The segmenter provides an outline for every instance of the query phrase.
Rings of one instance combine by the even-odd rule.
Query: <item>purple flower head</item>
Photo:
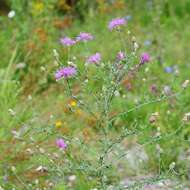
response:
[[[58,80],[62,78],[63,76],[61,68],[60,70],[57,70],[55,74],[55,79]]]
[[[111,31],[112,30],[119,27],[119,26],[127,24],[126,23],[126,19],[122,18],[116,18],[112,20],[111,20],[108,25],[108,27]]]
[[[55,74],[55,79],[58,80],[59,80],[64,77],[65,78],[69,78],[75,75],[76,73],[77,72],[75,67],[68,66],[70,67],[65,67],[58,70]]]
[[[65,46],[71,46],[75,44],[76,42],[76,41],[68,37],[64,37],[60,39],[60,43]]]
[[[95,53],[97,54],[92,55],[89,57],[88,57],[87,61],[88,63],[97,64],[101,61],[101,57],[100,53]]]
[[[168,66],[169,67],[165,67],[164,69],[166,73],[171,73],[175,70],[173,68]]]
[[[93,37],[90,33],[82,32],[77,36],[76,40],[77,38],[77,41],[82,41],[87,42],[85,41],[93,40]]]
[[[142,64],[146,63],[150,61],[150,55],[147,53],[143,53],[141,56],[140,64],[141,63]]]
[[[125,59],[125,53],[121,51],[119,51],[117,55],[117,60],[119,61],[123,61],[121,60]]]
[[[59,147],[61,149],[65,150],[67,147],[67,145],[64,140],[60,138],[61,139],[57,139],[56,142],[57,147]]]

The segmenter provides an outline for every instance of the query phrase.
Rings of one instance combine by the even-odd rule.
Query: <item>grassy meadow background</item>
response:
[[[189,54],[190,40],[190,0],[106,0],[80,0],[70,3],[63,0],[8,0],[0,4],[0,139],[0,189],[9,190],[45,189],[66,190],[86,190],[99,189],[99,176],[93,176],[90,172],[92,166],[92,171],[98,166],[88,163],[95,163],[101,148],[101,134],[96,121],[86,110],[82,110],[68,95],[65,82],[56,82],[54,75],[57,68],[53,54],[53,48],[58,51],[63,62],[67,62],[68,52],[59,42],[60,37],[66,36],[75,37],[82,31],[90,33],[95,36],[94,40],[88,43],[88,49],[82,43],[72,47],[72,56],[77,56],[77,65],[82,71],[86,56],[99,51],[102,55],[102,59],[105,63],[114,60],[117,53],[122,47],[121,43],[116,34],[108,30],[108,23],[111,19],[124,16],[127,20],[126,46],[130,47],[134,38],[139,45],[139,55],[143,52],[149,52],[152,61],[143,66],[138,73],[131,78],[127,76],[122,82],[119,89],[119,96],[115,97],[111,110],[113,115],[128,110],[145,102],[149,102],[144,106],[116,119],[109,129],[111,139],[118,138],[125,128],[133,133],[116,145],[117,150],[131,150],[131,156],[107,169],[104,174],[107,178],[107,189],[117,189],[114,185],[127,179],[137,182],[142,180],[143,184],[127,189],[159,189],[159,187],[145,187],[147,178],[160,177],[155,183],[163,178],[169,179],[171,184],[177,181],[177,185],[163,188],[180,189],[190,189],[189,179],[190,175],[189,153],[190,149],[190,116],[184,119],[190,111],[190,88],[183,89],[184,80],[190,80],[190,58]],[[99,115],[97,108],[94,104],[93,96],[102,84],[101,79],[94,82],[89,79],[88,88],[81,86],[77,80],[71,83],[75,94],[80,94],[87,103],[89,107]],[[62,136],[69,141],[75,142],[69,147],[69,156],[65,159],[65,154],[56,147],[55,140]],[[92,68],[89,76],[103,78],[105,74],[99,70]],[[169,95],[177,95],[170,98],[151,102],[164,94]],[[11,18],[7,16],[11,10],[15,10],[15,16]],[[85,84],[85,78],[81,75],[81,79]],[[154,183],[154,179],[146,183]],[[139,160],[143,159],[143,165]]]

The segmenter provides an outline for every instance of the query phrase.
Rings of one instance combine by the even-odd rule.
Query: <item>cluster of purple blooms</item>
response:
[[[72,39],[68,37],[64,37],[60,39],[60,43],[65,46],[68,47],[73,45],[77,43],[78,42],[86,42],[94,39],[94,38],[90,33],[82,32],[74,39]],[[66,66],[68,67],[63,67],[56,71],[55,75],[55,79],[58,80],[62,79],[63,78],[67,79],[72,77],[76,75],[77,71],[75,67],[71,66]],[[111,20],[108,25],[109,30],[119,29],[119,27],[126,24],[128,19],[124,18],[117,18],[112,20]],[[100,63],[101,59],[101,54],[98,52],[88,57],[86,62],[90,64],[96,64]],[[140,64],[142,64],[142,65],[150,61],[150,55],[147,53],[143,53],[140,58]],[[62,138],[56,140],[56,144],[60,149],[65,150],[67,147],[67,145],[64,140],[64,139],[60,139]],[[116,56],[116,61],[120,62],[121,61],[125,60],[126,56],[125,52],[119,51]],[[155,91],[156,91],[156,87],[154,86],[152,86],[152,90]],[[169,70],[168,68],[167,71]]]
[[[76,44],[76,43],[81,41],[86,42],[94,39],[94,36],[93,38],[92,34],[84,32],[82,32],[75,38],[77,39],[72,39],[68,37],[64,37],[60,39],[60,43],[65,46],[68,47],[73,45]]]
[[[60,39],[60,43],[65,46],[68,47],[69,47],[77,43],[78,42],[83,41],[81,42],[86,42],[90,40],[93,40],[94,38],[91,33],[81,32],[76,38],[75,40],[68,37],[64,37]],[[69,78],[74,76],[77,72],[76,68],[75,67],[67,66],[69,67],[64,67],[56,71],[55,75],[55,79],[58,80],[62,79],[63,78]],[[96,53],[96,54],[89,57],[89,63],[91,62],[98,63],[101,59],[101,57],[99,53]]]
[[[60,39],[60,43],[65,46],[68,47],[73,45],[77,43],[78,42],[86,42],[94,39],[93,35],[89,33],[85,32],[81,32],[75,39],[72,39],[68,37],[64,37]],[[58,70],[57,71],[55,74],[55,79],[58,80],[62,79],[63,78],[70,78],[74,76],[77,72],[76,68],[71,66],[66,66],[68,67],[63,67]],[[117,29],[121,26],[126,24],[127,23],[127,19],[125,18],[115,18],[109,22],[108,27],[111,31],[115,29]],[[98,52],[92,55],[87,58],[86,62],[90,64],[96,64],[100,63],[101,59],[101,54]],[[150,61],[150,55],[147,53],[143,53],[141,56],[140,60],[140,64],[142,64],[146,63]],[[126,57],[125,52],[119,51],[117,55],[116,54],[116,59],[117,61],[121,61],[125,59]]]

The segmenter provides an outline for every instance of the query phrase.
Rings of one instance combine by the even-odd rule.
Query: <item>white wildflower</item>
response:
[[[74,175],[72,175],[68,177],[68,179],[71,183],[72,182],[76,180],[76,176]]]
[[[8,14],[8,18],[13,18],[16,14],[14,10],[11,10]]]

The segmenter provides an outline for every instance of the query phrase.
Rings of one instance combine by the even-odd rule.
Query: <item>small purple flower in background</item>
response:
[[[65,67],[58,70],[55,74],[55,79],[58,80],[59,80],[64,77],[65,78],[69,78],[75,75],[76,73],[77,72],[75,67],[68,66],[70,67]]]
[[[152,41],[148,40],[145,40],[144,42],[144,46],[151,46],[152,45]]]
[[[75,44],[76,42],[76,41],[68,37],[64,37],[60,39],[60,43],[65,46],[71,46]]]
[[[89,33],[83,32],[82,32],[77,36],[76,40],[77,38],[77,41],[82,41],[87,42],[85,41],[93,40],[94,37]]]
[[[119,51],[117,55],[117,60],[119,61],[123,61],[121,60],[125,59],[125,53],[121,51]]]
[[[150,55],[147,53],[143,53],[141,56],[140,64],[142,64],[146,63],[150,61]]]
[[[97,64],[101,61],[101,57],[100,53],[95,53],[97,54],[91,55],[89,58],[88,56],[87,63]]]
[[[166,73],[171,73],[175,70],[173,68],[168,66],[169,67],[165,67],[164,69]]]
[[[63,68],[63,76],[66,78],[74,76],[76,73],[77,72],[75,67],[67,67]]]
[[[61,139],[57,139],[56,141],[56,145],[61,149],[65,150],[67,147],[67,145],[64,140],[60,138]]]
[[[108,28],[111,30],[112,30],[119,27],[119,26],[124,25],[126,24],[126,20],[123,18],[116,18],[112,20],[109,22]]]
[[[128,15],[124,17],[127,21],[131,20],[132,18],[132,16],[130,15]]]

